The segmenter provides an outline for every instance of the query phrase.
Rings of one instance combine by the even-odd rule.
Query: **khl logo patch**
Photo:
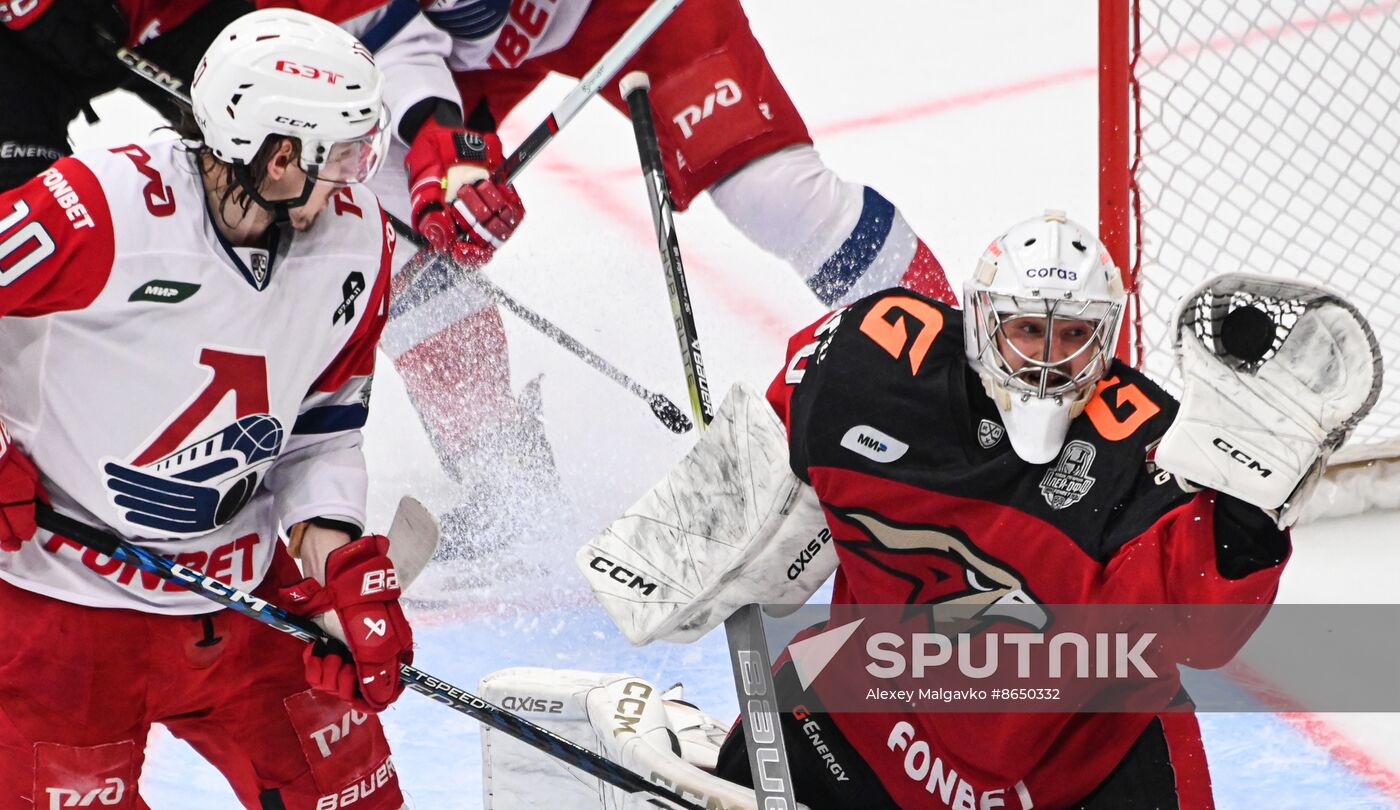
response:
[[[270,260],[267,251],[257,250],[250,253],[249,269],[258,290],[264,289],[269,278]]]
[[[1040,489],[1051,509],[1060,510],[1079,502],[1091,489],[1097,479],[1087,475],[1096,455],[1096,449],[1091,445],[1079,439],[1066,444],[1054,467],[1047,471],[1040,484]]]
[[[909,445],[879,430],[867,425],[858,425],[846,431],[840,443],[841,446],[879,463],[888,463],[898,460],[908,451]]]
[[[978,425],[977,436],[980,446],[985,449],[990,449],[998,444],[1004,436],[1004,428],[1000,425],[987,419],[982,419]]]

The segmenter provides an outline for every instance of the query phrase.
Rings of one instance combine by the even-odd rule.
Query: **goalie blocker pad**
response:
[[[683,643],[696,640],[728,618],[740,606],[758,602],[800,607],[836,569],[837,560],[822,510],[813,491],[791,472],[785,429],[765,398],[751,387],[740,382],[731,388],[712,423],[689,453],[656,485],[624,514],[578,552],[575,562],[605,609],[630,641],[638,646],[660,639]]]
[[[1375,335],[1355,307],[1317,284],[1234,272],[1212,277],[1185,297],[1176,311],[1174,345],[1184,384],[1179,413],[1163,437],[1154,457],[1157,465],[1179,477],[1231,495],[1266,510],[1280,509],[1279,524],[1286,527],[1296,517],[1332,452],[1339,448],[1376,401],[1382,384],[1382,361]]]
[[[702,770],[714,767],[727,729],[694,706],[679,700],[680,686],[664,691],[643,679],[627,675],[525,667],[503,670],[484,677],[479,685],[482,698],[514,712],[708,808],[757,808],[753,791]],[[635,810],[655,808],[650,795],[629,794],[573,769],[512,737],[483,726],[483,790],[486,810],[525,808],[568,808],[572,810]]]

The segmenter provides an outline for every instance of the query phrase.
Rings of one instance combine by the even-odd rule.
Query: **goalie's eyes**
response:
[[[1045,318],[1032,316],[1022,316],[1006,319],[1002,325],[1002,331],[1017,348],[1028,357],[1040,357],[1044,352],[1047,332]],[[1065,357],[1075,353],[1089,342],[1095,334],[1095,325],[1087,321],[1058,319],[1053,324],[1054,336],[1052,354],[1057,357]]]

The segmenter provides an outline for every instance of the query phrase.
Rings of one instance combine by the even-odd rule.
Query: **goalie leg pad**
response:
[[[640,645],[659,639],[683,643],[695,640],[723,622],[738,607],[755,602],[800,605],[832,574],[838,561],[820,505],[812,491],[791,472],[785,430],[764,397],[741,382],[730,389],[709,429],[668,475],[575,556],[578,567],[600,601],[629,640]]]
[[[696,707],[676,700],[678,688],[664,691],[643,679],[627,675],[523,667],[503,670],[481,679],[480,696],[596,752],[653,781],[666,786],[702,806],[736,810],[757,808],[754,792],[701,769],[714,766],[726,729]],[[606,810],[652,807],[647,796],[625,793],[572,769],[517,740],[483,728],[484,786],[486,808],[553,807]]]

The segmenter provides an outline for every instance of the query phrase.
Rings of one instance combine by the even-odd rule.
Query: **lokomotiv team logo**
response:
[[[203,534],[229,522],[253,497],[267,468],[277,459],[287,434],[281,421],[268,412],[266,359],[261,356],[205,348],[199,362],[214,373],[202,390],[129,460],[103,459],[109,497],[127,522],[138,528],[176,537]]]
[[[1041,631],[1048,625],[1050,616],[1026,585],[1025,578],[1008,564],[979,550],[958,528],[930,525],[900,525],[869,512],[833,510],[845,521],[859,528],[869,542],[840,541],[843,547],[868,561],[882,574],[892,579],[890,603],[898,602],[901,590],[905,605],[960,606],[966,610],[941,611],[939,622],[951,621],[958,626],[953,632],[974,632],[976,628],[995,620],[1012,620]]]

